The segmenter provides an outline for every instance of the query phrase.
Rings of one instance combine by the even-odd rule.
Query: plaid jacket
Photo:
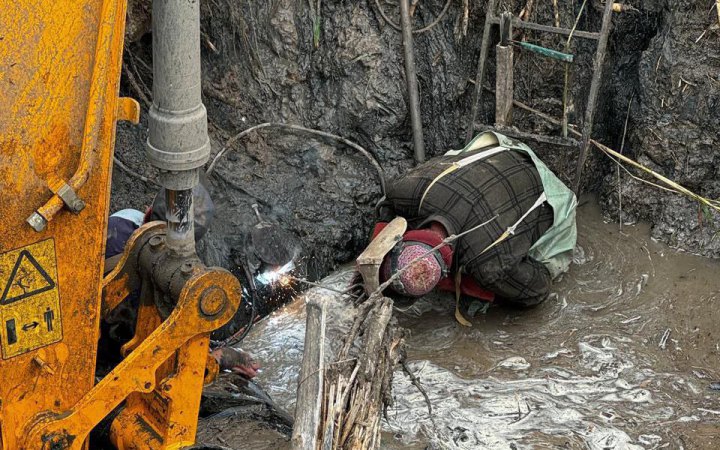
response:
[[[544,265],[527,255],[529,249],[553,223],[553,210],[546,202],[530,213],[517,227],[514,234],[489,250],[482,252],[530,209],[543,192],[542,182],[531,159],[524,153],[506,150],[458,169],[441,178],[425,193],[432,181],[453,163],[469,155],[441,156],[422,164],[392,183],[388,190],[386,202],[380,207],[380,219],[387,220],[399,215],[406,218],[411,228],[421,228],[431,221],[441,222],[450,234],[458,234],[497,216],[493,221],[453,242],[455,259],[453,266],[472,276],[482,287],[495,293],[498,299],[529,305],[541,302],[548,294],[551,282],[550,274]]]

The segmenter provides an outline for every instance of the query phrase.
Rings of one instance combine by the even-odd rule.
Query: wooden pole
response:
[[[593,66],[594,71],[589,94],[582,134],[582,147],[579,155],[573,189],[577,196],[579,194],[581,177],[591,139],[592,130],[597,97],[602,79],[603,67],[607,45],[609,35],[613,9],[613,1],[607,1],[604,12],[600,36]]]
[[[307,316],[303,358],[299,379],[294,426],[291,441],[291,449],[296,450],[315,450],[319,447],[318,440],[323,400],[324,378],[326,304],[324,300],[310,297],[306,303]]]
[[[484,26],[481,48],[475,80],[475,88],[472,100],[470,121],[467,128],[466,137],[466,144],[472,139],[475,131],[475,124],[477,117],[480,102],[482,97],[482,87],[484,75],[484,70],[490,43],[489,44],[490,29],[495,19],[495,8],[496,0],[489,0],[487,5],[485,25]]]
[[[496,47],[496,104],[495,125],[501,127],[510,126],[512,123],[512,112],[514,93],[514,88],[513,83],[514,79],[513,60],[514,50],[512,46],[512,24],[511,20],[512,16],[508,13],[504,13],[501,18],[501,41]]]
[[[415,162],[420,163],[425,162],[425,152],[423,131],[421,121],[417,77],[414,56],[414,49],[412,31],[412,25],[410,19],[410,11],[409,0],[400,0],[402,36],[404,49],[406,81],[408,89],[409,107],[413,135]]]

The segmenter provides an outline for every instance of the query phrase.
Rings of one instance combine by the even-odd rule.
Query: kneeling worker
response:
[[[575,219],[576,197],[526,145],[496,133],[487,132],[478,136],[462,150],[450,151],[415,168],[391,184],[383,202],[378,205],[379,223],[375,226],[374,240],[358,261],[367,286],[370,277],[381,283],[393,278],[390,288],[402,295],[420,297],[437,288],[456,292],[458,303],[461,295],[488,301],[496,300],[522,306],[536,305],[547,298],[553,279],[568,269],[577,235]],[[377,276],[368,275],[367,267],[363,272],[363,257],[383,240],[379,234],[391,219],[405,218],[393,221],[385,234],[385,249],[375,255],[384,255]],[[457,239],[432,252],[446,237],[460,234]],[[402,240],[395,244],[387,233],[402,234]]]

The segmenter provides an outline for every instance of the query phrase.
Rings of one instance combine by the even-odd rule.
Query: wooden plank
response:
[[[514,82],[513,60],[514,48],[510,45],[505,46],[498,44],[496,47],[496,66],[497,70],[496,81],[496,106],[495,119],[496,125],[502,127],[512,125],[512,111],[514,92],[513,80]]]
[[[298,384],[298,391],[293,431],[291,441],[291,449],[296,450],[314,450],[318,448],[318,440],[322,406],[324,385],[325,331],[326,306],[324,300],[311,297],[306,300],[307,315],[303,357]]]

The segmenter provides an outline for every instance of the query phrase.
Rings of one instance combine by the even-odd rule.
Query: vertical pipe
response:
[[[193,253],[195,244],[194,237],[194,215],[193,206],[192,189],[178,190],[165,189],[167,231],[166,238],[167,245],[177,253],[185,255]]]
[[[417,79],[414,56],[414,49],[412,31],[412,25],[410,20],[409,5],[409,0],[400,0],[402,36],[404,49],[405,65],[405,71],[408,90],[409,106],[413,135],[415,162],[420,163],[425,162],[425,153],[423,132],[420,114],[420,110]]]
[[[153,101],[149,113],[149,132],[146,148],[149,161],[160,170],[159,181],[166,190],[167,219],[168,223],[167,244],[174,251],[180,254],[189,254],[194,252],[192,188],[199,183],[199,170],[207,161],[210,151],[206,111],[201,98],[200,25],[199,0],[154,0],[152,6],[153,66]]]

